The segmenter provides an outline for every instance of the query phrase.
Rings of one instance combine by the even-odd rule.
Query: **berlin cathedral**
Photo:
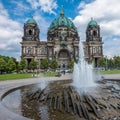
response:
[[[79,52],[79,44],[80,38],[78,34],[77,29],[74,24],[70,19],[66,17],[63,10],[61,10],[59,17],[54,19],[48,29],[47,36],[47,41],[40,41],[39,34],[40,31],[36,21],[32,18],[28,19],[24,25],[24,36],[23,34],[21,45],[22,49],[21,58],[27,59],[26,60],[28,64],[29,64],[33,57],[39,64],[41,60],[47,58],[45,59],[51,60],[56,59],[60,68],[69,68],[69,67],[71,60],[78,60]],[[103,41],[102,43],[102,38],[100,35],[100,27],[95,20],[91,19],[87,26],[86,31],[86,40],[83,42],[84,46],[85,59],[88,61],[92,61],[94,62],[96,67],[97,67],[98,61],[102,56],[103,58],[103,51],[102,47]]]

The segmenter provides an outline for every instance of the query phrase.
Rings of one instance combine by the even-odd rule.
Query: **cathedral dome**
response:
[[[76,27],[75,26],[71,20],[64,16],[64,12],[63,9],[60,13],[60,16],[52,21],[51,26],[50,24],[49,30],[53,29],[54,28],[60,27],[61,26],[65,26],[71,28],[73,28],[76,32]]]
[[[96,21],[95,20],[94,21],[92,17],[91,20],[88,24],[88,26],[97,26],[98,25]]]
[[[28,19],[26,23],[27,24],[37,24],[37,23],[33,18],[33,17],[29,19]]]

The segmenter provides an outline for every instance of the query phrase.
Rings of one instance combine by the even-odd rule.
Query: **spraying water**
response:
[[[42,90],[46,88],[48,84],[48,80],[46,80],[44,76],[40,74],[38,78],[39,80],[40,78],[40,83],[37,85],[40,89],[41,87],[41,91]]]
[[[72,82],[73,86],[74,86],[79,89],[82,89],[84,91],[88,88],[96,86],[95,82],[94,84],[95,79],[95,75],[93,71],[93,66],[92,64],[88,64],[85,60],[84,55],[83,45],[81,41],[79,44],[79,58],[78,63],[76,63],[74,64],[73,77],[73,84]]]

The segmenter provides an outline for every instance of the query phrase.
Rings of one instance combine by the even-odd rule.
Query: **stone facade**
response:
[[[86,31],[86,41],[84,43],[85,52],[85,56],[87,61],[93,61],[95,63],[95,67],[97,67],[99,59],[102,57],[103,57],[103,50],[102,46],[103,42],[102,41],[102,37],[100,35],[100,27],[97,23],[97,22],[92,19],[91,20],[88,24]]]
[[[47,34],[47,41],[40,41],[39,36],[39,30],[38,26],[36,22],[33,18],[29,19],[24,25],[24,35],[23,35],[21,44],[22,46],[22,53],[21,57],[26,59],[28,65],[33,57],[39,64],[41,60],[42,59],[47,58],[49,61],[55,59],[56,59],[59,65],[59,67],[63,68],[69,68],[69,65],[72,59],[77,60],[78,58],[78,49],[79,41],[80,39],[78,34],[77,29],[71,20],[66,17],[65,17],[63,9],[60,13],[60,15],[58,18],[54,19],[49,28]],[[86,32],[86,41],[84,42],[85,54],[86,60],[94,60],[97,65],[98,59],[102,57],[102,39],[100,36],[100,28],[98,24],[93,25],[92,26],[90,22],[93,22],[92,24],[94,23],[92,19],[89,23]]]

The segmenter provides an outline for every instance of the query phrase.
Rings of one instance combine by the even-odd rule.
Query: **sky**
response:
[[[60,15],[61,6],[63,6],[65,14],[65,16],[72,20],[76,27],[81,40],[84,41],[86,40],[86,29],[88,24],[91,19],[91,17],[100,25],[101,31],[101,36],[104,44],[103,45],[103,54],[109,58],[115,56],[120,56],[120,0],[0,0],[0,55],[11,56],[9,57],[14,57],[18,60],[20,60],[21,52],[21,46],[20,42],[22,41],[24,24],[27,20],[33,16],[37,23],[39,27],[40,31],[40,41],[46,41],[47,39],[47,32],[50,25],[52,21]]]

